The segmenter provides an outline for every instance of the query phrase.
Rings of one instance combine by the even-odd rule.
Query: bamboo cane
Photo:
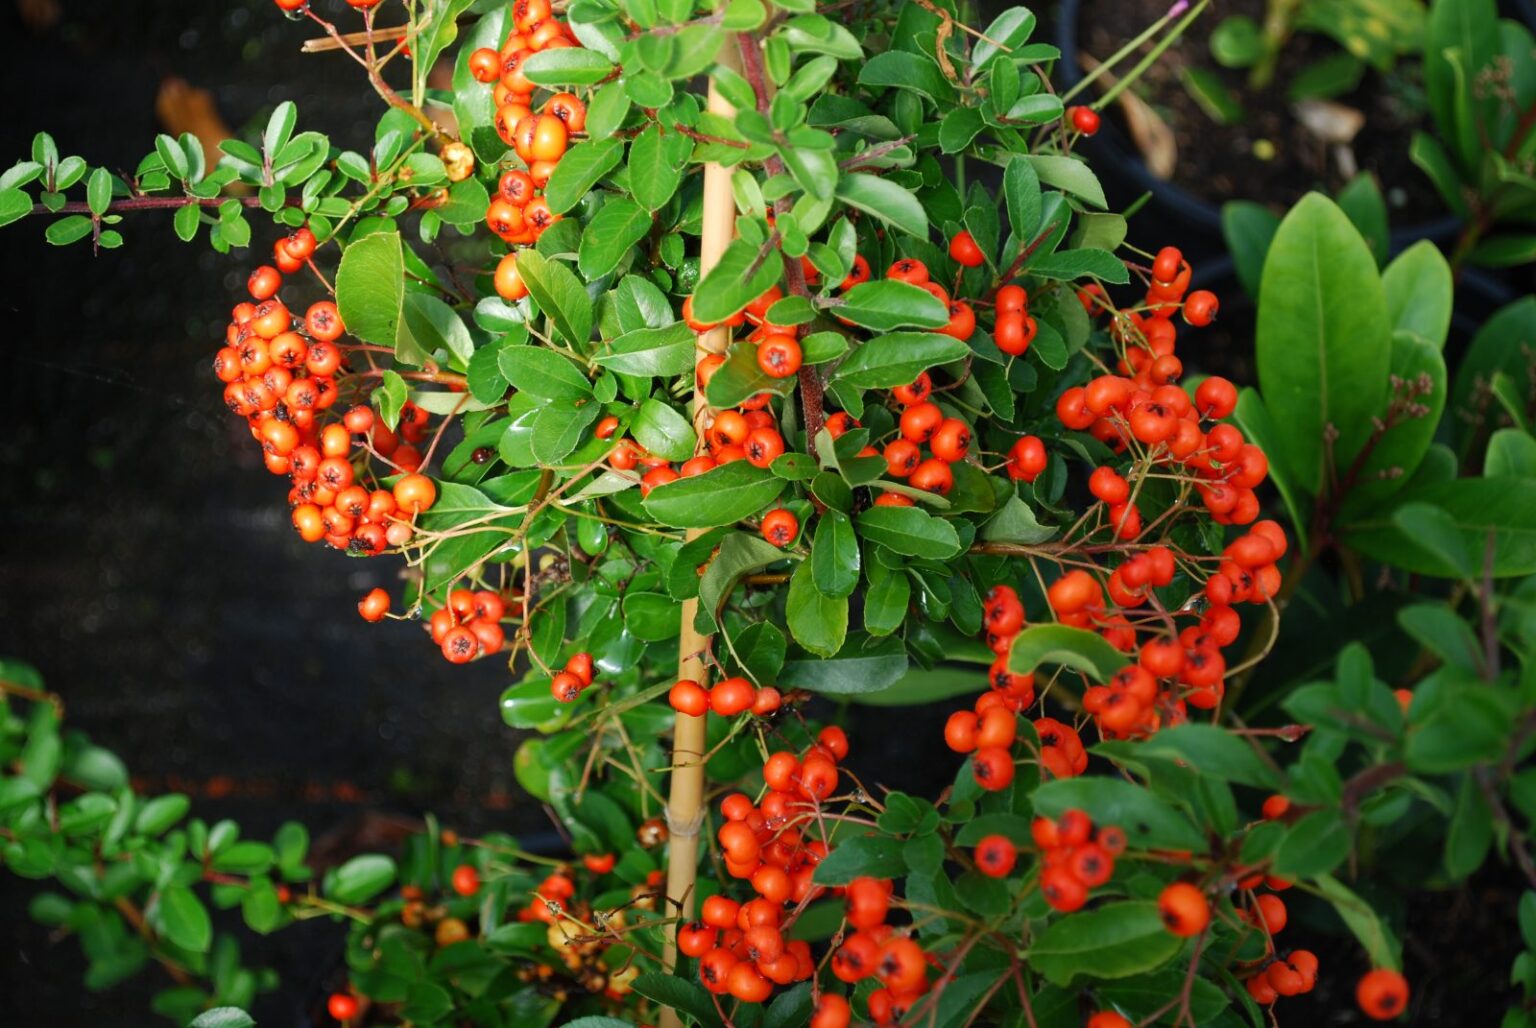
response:
[[[703,819],[704,765],[706,718],[677,713],[675,720],[673,752],[666,819],[669,831],[666,892],[668,913],[686,921],[695,909],[695,883],[699,849],[699,836]],[[700,278],[718,263],[733,237],[735,213],[730,168],[711,162],[705,166],[700,265]],[[703,656],[710,640],[695,629],[698,600],[690,599],[682,603],[678,677],[708,684]],[[696,363],[706,355],[724,353],[730,343],[730,328],[721,325],[697,336]],[[698,451],[703,452],[708,406],[696,381],[692,415],[699,436]],[[731,118],[736,112],[711,83],[708,96],[708,111]],[[676,961],[675,931],[667,931],[663,959],[665,969],[670,972]],[[728,42],[722,49],[720,63],[733,69],[738,66],[734,45]],[[669,1008],[661,1013],[660,1028],[680,1028],[681,1020]],[[687,534],[689,541],[704,533],[695,529]]]

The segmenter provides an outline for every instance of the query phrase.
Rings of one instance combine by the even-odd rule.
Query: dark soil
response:
[[[1298,71],[1319,58],[1338,52],[1335,42],[1311,33],[1296,33],[1284,50],[1272,85],[1257,94],[1248,89],[1246,71],[1223,69],[1211,59],[1209,35],[1225,16],[1245,14],[1262,23],[1265,0],[1225,0],[1198,18],[1134,87],[1176,134],[1179,160],[1172,181],[1199,198],[1217,204],[1234,199],[1255,200],[1281,209],[1315,188],[1334,195],[1347,181],[1332,153],[1296,119],[1285,88]],[[1368,70],[1357,89],[1336,101],[1366,114],[1365,126],[1351,145],[1359,170],[1374,173],[1386,196],[1393,225],[1400,226],[1438,218],[1445,213],[1427,179],[1407,159],[1410,134],[1427,122],[1417,63],[1405,60],[1387,75]],[[1084,53],[1103,60],[1168,10],[1165,0],[1083,0],[1079,44]],[[1181,70],[1187,67],[1215,71],[1242,106],[1244,114],[1232,125],[1219,125],[1198,104],[1182,84]],[[1254,150],[1272,145],[1274,156],[1264,160]],[[1124,131],[1118,104],[1110,116]]]

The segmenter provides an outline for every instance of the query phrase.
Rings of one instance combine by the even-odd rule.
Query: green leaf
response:
[[[644,377],[668,377],[687,374],[693,370],[696,341],[695,333],[684,323],[679,322],[659,328],[644,328],[629,332],[612,340],[593,359],[598,365],[622,374]]]
[[[363,237],[347,245],[342,255],[336,278],[336,298],[339,312],[348,333],[367,342],[394,348],[398,341],[404,297],[404,260],[400,237],[395,232],[378,232]]]
[[[653,972],[640,975],[632,982],[634,991],[667,1007],[691,1017],[703,1025],[715,1025],[719,1023],[712,1001],[701,985],[694,981],[659,972]]]
[[[538,52],[531,56],[523,66],[524,73],[530,82],[543,86],[591,86],[607,78],[614,70],[613,64],[598,51],[584,47],[568,47]]]
[[[466,326],[451,306],[432,294],[413,292],[404,295],[402,307],[404,327],[411,340],[423,353],[430,354],[444,348],[466,366],[474,354],[474,343]]]
[[[821,657],[830,658],[842,648],[848,629],[848,600],[846,596],[829,596],[820,592],[815,583],[814,572],[810,562],[803,562],[795,570],[791,577],[785,608],[786,623],[792,637],[805,649]]]
[[[724,322],[778,283],[783,264],[775,253],[760,253],[760,248],[743,238],[737,238],[730,244],[717,265],[701,279],[693,295],[693,314],[698,321],[708,323]]]
[[[1276,423],[1284,426],[1285,461],[1302,488],[1315,496],[1324,486],[1325,437],[1336,432],[1331,465],[1346,468],[1372,433],[1374,419],[1384,412],[1391,351],[1385,299],[1375,261],[1359,234],[1335,204],[1315,192],[1302,199],[1283,221],[1268,254],[1262,282],[1256,344],[1256,361],[1263,398]]]
[[[616,268],[629,249],[645,237],[653,225],[653,216],[649,211],[629,199],[619,198],[608,201],[583,230],[579,251],[578,266],[583,276],[590,280],[600,278]]]
[[[13,223],[30,213],[33,205],[30,196],[20,188],[6,188],[0,190],[0,227]]]
[[[1212,31],[1209,42],[1210,50],[1217,63],[1227,68],[1246,68],[1252,66],[1263,53],[1264,43],[1262,34],[1256,22],[1245,15],[1232,15],[1222,19]]]
[[[162,834],[186,816],[191,806],[190,800],[185,794],[173,793],[151,798],[142,804],[137,811],[134,824],[134,833],[152,837]]]
[[[1313,883],[1320,894],[1333,905],[1340,917],[1355,936],[1368,956],[1372,967],[1397,969],[1401,966],[1400,945],[1370,906],[1354,892],[1331,876],[1325,874],[1316,877]]]
[[[860,550],[852,523],[846,515],[838,511],[828,510],[819,518],[815,534],[810,561],[817,591],[826,596],[847,597],[853,593],[859,582],[861,566]]]
[[[1124,978],[1154,970],[1166,963],[1183,949],[1184,940],[1167,931],[1163,925],[1156,903],[1151,901],[1128,901],[1108,904],[1090,912],[1074,914],[1060,919],[1049,925],[1030,946],[1027,956],[1031,966],[1051,982],[1065,986],[1080,976],[1105,979]]]
[[[1033,238],[1039,227],[1043,201],[1039,177],[1032,163],[1023,155],[1015,155],[1009,161],[1004,170],[1004,191],[1010,226],[1015,237],[1022,242]]]
[[[1536,478],[1536,440],[1528,432],[1514,428],[1498,429],[1490,435],[1484,459],[1483,469],[1485,477],[1492,478],[1499,477]]]
[[[815,884],[826,886],[845,885],[860,877],[891,878],[905,873],[906,865],[903,853],[904,840],[878,835],[862,835],[838,841],[832,850],[816,867],[814,877]]]
[[[810,1023],[813,1010],[812,990],[810,982],[803,982],[778,994],[767,1007],[761,1028],[799,1028]]]
[[[660,124],[652,122],[636,137],[630,147],[628,184],[634,199],[652,211],[658,210],[670,200],[680,184],[685,166],[692,149],[691,141],[679,132],[665,132]]]
[[[77,242],[92,234],[93,222],[91,218],[84,215],[70,215],[49,224],[45,231],[45,238],[51,244],[61,246]]]
[[[591,335],[594,315],[592,302],[580,280],[564,263],[547,258],[536,250],[525,248],[518,253],[517,267],[532,297],[540,310],[549,315],[562,336],[579,350],[585,350]]]
[[[1414,333],[1395,332],[1392,340],[1391,377],[1412,390],[1413,409],[1402,415],[1387,429],[1360,468],[1356,478],[1358,483],[1349,493],[1340,515],[1346,522],[1359,510],[1368,509],[1404,487],[1432,444],[1445,405],[1447,381],[1445,360],[1438,346]]]
[[[1481,92],[1472,95],[1472,87],[1499,52],[1499,21],[1496,0],[1439,0],[1432,4],[1424,33],[1424,79],[1430,107],[1439,135],[1449,143],[1464,168],[1475,168],[1479,161],[1491,113],[1497,101]]]
[[[726,599],[745,575],[756,573],[785,558],[785,553],[756,534],[734,532],[721,539],[718,553],[712,558],[698,584],[699,622],[708,625],[708,634],[713,634],[716,626],[714,618]]]
[[[944,666],[931,670],[913,669],[885,688],[878,691],[860,693],[854,696],[854,701],[865,705],[883,707],[907,706],[935,702],[958,696],[973,696],[977,690],[976,669]],[[905,574],[899,573],[898,581],[907,582]]]
[[[568,720],[573,706],[555,698],[551,691],[549,681],[543,678],[536,679],[508,687],[500,696],[499,707],[504,722],[512,728],[538,730],[544,732],[556,730]]]
[[[997,53],[1015,51],[1029,40],[1036,26],[1036,17],[1029,9],[1022,7],[1011,7],[999,14],[987,27],[976,42],[971,55],[971,63],[977,67],[983,66]]]
[[[1223,238],[1233,259],[1238,278],[1249,297],[1258,298],[1265,260],[1281,220],[1263,205],[1249,201],[1231,201],[1223,205],[1221,212]]]
[[[1386,203],[1373,177],[1368,173],[1360,173],[1341,189],[1337,197],[1338,205],[1365,240],[1378,266],[1386,265],[1390,242]]]
[[[1175,758],[1204,774],[1212,775],[1228,781],[1274,791],[1282,786],[1282,777],[1273,767],[1262,760],[1253,747],[1229,731],[1213,725],[1190,722],[1161,730],[1136,747],[1136,752],[1154,756]]]
[[[1329,872],[1348,857],[1352,844],[1350,829],[1340,812],[1335,810],[1320,810],[1306,815],[1290,826],[1275,852],[1273,870],[1276,875],[1293,878],[1310,878]]]
[[[1107,208],[1107,202],[1101,185],[1087,164],[1074,158],[1044,155],[1031,155],[1025,158],[1031,165],[1041,183],[1060,189],[1099,208]]]
[[[871,507],[859,513],[857,520],[858,534],[866,540],[884,547],[898,554],[943,560],[952,557],[960,551],[962,545],[952,524],[917,507]]]
[[[1462,781],[1455,810],[1446,835],[1444,851],[1444,862],[1447,873],[1454,880],[1464,879],[1482,865],[1493,842],[1494,834],[1493,813],[1473,775],[1464,775]]]
[[[1075,249],[1062,251],[1037,258],[1029,263],[1028,269],[1031,274],[1041,278],[1064,281],[1071,281],[1085,277],[1092,277],[1114,284],[1123,284],[1129,281],[1129,272],[1124,263],[1105,250],[1093,249]]]
[[[686,461],[694,455],[697,440],[692,423],[666,402],[652,398],[644,401],[629,428],[637,442],[651,453],[673,462]]]
[[[731,524],[761,512],[783,492],[786,481],[745,461],[734,461],[693,477],[685,478],[656,487],[643,502],[647,511],[663,525],[678,528],[705,528]]]
[[[161,931],[170,942],[179,947],[197,953],[206,953],[212,943],[212,925],[207,909],[192,890],[184,886],[170,886],[160,892],[155,911]]]
[[[1057,664],[1079,671],[1096,683],[1106,682],[1115,672],[1128,663],[1128,658],[1095,632],[1060,624],[1050,623],[1027,627],[1016,636],[1009,651],[1008,664],[1010,671],[1017,674],[1030,673],[1043,664]]]
[[[922,204],[913,193],[890,180],[866,173],[849,172],[841,175],[836,194],[838,199],[881,220],[912,236],[926,240],[929,229],[927,214]]]
[[[327,875],[325,893],[330,898],[341,904],[352,905],[366,903],[394,883],[397,872],[395,861],[387,856],[376,854],[366,854],[350,859]]]
[[[909,384],[928,369],[962,359],[971,352],[966,343],[951,336],[932,333],[903,332],[884,335],[859,344],[839,366],[831,378],[832,382],[845,384],[855,389],[883,389]]]
[[[780,685],[828,695],[850,695],[883,690],[902,677],[908,667],[906,652],[900,641],[895,639],[874,640],[854,633],[832,659],[818,660],[792,660],[785,663],[778,677]]]
[[[1450,266],[1438,248],[1430,241],[1424,240],[1407,249],[1391,262],[1383,272],[1382,281],[1390,323],[1395,332],[1406,332],[1427,342],[1437,350],[1443,349],[1450,327],[1453,308],[1453,281]]]
[[[557,213],[564,213],[576,206],[601,179],[618,166],[623,157],[624,148],[623,139],[610,138],[583,142],[571,147],[558,163],[546,187],[545,196],[551,210]]]
[[[875,55],[865,62],[859,71],[858,79],[860,86],[889,87],[913,91],[947,106],[955,100],[955,90],[936,63],[924,56],[901,50],[890,50]]]
[[[589,398],[592,393],[591,384],[579,368],[567,358],[551,350],[535,345],[514,345],[501,348],[498,357],[498,364],[502,374],[519,391],[544,400],[561,401],[574,401]]]
[[[1013,493],[995,515],[982,526],[978,536],[984,541],[1034,545],[1048,540],[1058,533],[1056,527],[1040,525],[1032,508],[1017,495]]]
[[[112,182],[110,173],[104,168],[98,167],[91,172],[87,184],[87,206],[93,215],[99,216],[105,213],[110,205],[112,193]]]
[[[1410,727],[1404,750],[1405,762],[1411,771],[1423,774],[1444,774],[1463,770],[1478,763],[1498,760],[1504,751],[1508,740],[1510,711],[1481,681],[1462,681],[1446,685],[1438,695],[1438,701],[1431,713]]]
[[[837,316],[864,327],[882,331],[907,326],[926,328],[944,327],[949,321],[948,309],[939,299],[925,289],[900,280],[888,279],[861,283],[843,294],[841,303],[832,309]]]
[[[1342,529],[1342,541],[1369,558],[1417,573],[1447,577],[1466,577],[1473,568],[1481,570],[1485,548],[1492,535],[1492,572],[1496,578],[1536,573],[1536,484],[1536,480],[1506,477],[1452,480],[1404,490],[1397,501],[1415,508],[1406,515],[1401,507],[1355,520]],[[1431,538],[1415,537],[1416,529],[1410,530],[1405,520],[1455,529],[1455,537],[1442,530]],[[1421,504],[1441,509],[1446,517],[1427,523],[1420,510]],[[1460,538],[1461,548],[1449,543],[1451,538]]]
[[[256,1024],[255,1020],[243,1010],[232,1006],[223,1006],[205,1010],[188,1023],[187,1028],[253,1028]]]
[[[1074,808],[1086,811],[1097,824],[1118,826],[1123,829],[1132,848],[1197,849],[1203,845],[1203,833],[1182,813],[1144,787],[1122,779],[1098,777],[1078,777],[1050,781],[1040,786],[1033,796],[1035,813],[1054,818]]]

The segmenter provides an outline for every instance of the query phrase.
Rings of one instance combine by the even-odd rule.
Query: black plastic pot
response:
[[[1193,228],[1221,239],[1221,206],[1197,196],[1173,182],[1158,178],[1150,172],[1135,146],[1107,117],[1096,136],[1079,144],[1080,148],[1094,160],[1095,171],[1112,183],[1111,189],[1132,198],[1148,192],[1164,216],[1178,219],[1187,230]],[[1083,0],[1060,0],[1056,25],[1057,45],[1062,53],[1058,73],[1062,87],[1071,88],[1083,79],[1078,42],[1078,26]],[[1424,238],[1441,243],[1454,239],[1461,222],[1453,216],[1404,227],[1391,233],[1393,250],[1403,248]],[[1536,10],[1536,0],[1516,0],[1522,7]]]

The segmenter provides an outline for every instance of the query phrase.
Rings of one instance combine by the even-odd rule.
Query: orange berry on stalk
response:
[[[1407,1007],[1410,991],[1406,979],[1398,972],[1390,969],[1378,968],[1367,973],[1359,980],[1356,990],[1357,1003],[1362,1011],[1373,1020],[1390,1020],[1399,1016]]]
[[[563,121],[570,134],[584,131],[587,113],[586,105],[577,97],[567,91],[551,96],[544,107],[545,113],[553,115]]]
[[[1012,782],[1015,772],[1012,754],[1008,749],[996,747],[978,749],[973,756],[973,774],[978,784],[986,790],[993,791],[1004,789]]]
[[[1074,128],[1085,136],[1092,136],[1097,133],[1101,125],[1101,116],[1089,106],[1072,106],[1068,112]]]
[[[710,708],[717,714],[723,717],[731,717],[748,710],[752,707],[755,697],[755,687],[745,678],[736,677],[723,680],[709,690],[709,698]]]
[[[951,238],[948,251],[952,260],[964,267],[969,268],[980,267],[985,261],[985,256],[971,233],[967,231],[961,231]]]
[[[530,148],[530,152],[534,161],[557,161],[565,154],[568,144],[569,130],[566,122],[554,114],[543,114],[536,118]]]
[[[397,481],[393,487],[394,499],[399,509],[412,516],[430,509],[435,502],[437,495],[436,487],[432,479],[426,476],[414,473],[406,475]]]
[[[282,275],[277,269],[270,266],[260,266],[250,276],[248,280],[248,289],[254,300],[261,301],[268,300],[277,293],[282,284]]]
[[[1035,435],[1021,437],[1010,449],[1008,457],[1007,471],[1011,479],[1033,482],[1046,468],[1048,461],[1047,453],[1042,440]]]
[[[791,511],[780,508],[769,512],[763,519],[761,527],[762,537],[773,545],[782,548],[789,546],[799,534],[799,520]]]
[[[528,295],[528,289],[517,268],[515,253],[509,253],[500,260],[494,273],[493,284],[498,295],[509,302],[514,302]]]
[[[699,717],[704,716],[710,705],[709,693],[696,681],[684,679],[675,683],[669,691],[669,703],[676,711],[690,716]]]
[[[847,1000],[839,994],[823,991],[817,1000],[808,1028],[848,1028],[852,1020],[852,1012]]]
[[[376,622],[383,620],[389,611],[390,601],[388,593],[383,588],[375,588],[365,595],[358,605],[359,612],[365,621]]]
[[[1206,327],[1214,321],[1219,310],[1219,298],[1213,293],[1203,289],[1190,294],[1185,301],[1183,315],[1186,322],[1193,327]]]
[[[1200,934],[1209,924],[1211,914],[1209,904],[1203,892],[1195,885],[1185,882],[1175,882],[1166,887],[1158,897],[1158,908],[1164,925],[1172,934],[1182,937],[1189,937]]]
[[[1005,836],[994,834],[982,838],[975,847],[974,858],[978,869],[985,875],[996,878],[1006,877],[1014,868],[1017,857],[1017,849],[1013,842]]]
[[[846,291],[854,286],[870,280],[872,273],[867,260],[861,255],[855,255],[852,268],[848,274],[840,284],[840,289]]]
[[[776,333],[765,338],[759,345],[757,351],[757,362],[760,369],[768,376],[774,378],[787,378],[797,373],[802,364],[802,351],[798,341],[793,335]]]
[[[1132,1022],[1116,1011],[1105,1010],[1097,1012],[1090,1017],[1085,1024],[1085,1028],[1131,1028]]]
[[[559,701],[563,703],[570,703],[575,701],[581,693],[583,686],[579,676],[567,671],[562,671],[555,674],[551,681],[551,693]]]
[[[498,80],[501,74],[501,57],[497,50],[487,47],[482,47],[471,53],[468,62],[468,68],[473,78],[480,83],[489,84]]]
[[[923,262],[914,258],[906,258],[897,261],[889,267],[886,274],[887,278],[922,286],[930,281],[930,272]]]
[[[476,894],[480,887],[480,879],[476,868],[471,865],[465,864],[454,869],[451,876],[451,886],[454,892],[466,897]]]
[[[359,1004],[356,998],[347,993],[334,993],[327,1000],[327,1010],[331,1017],[337,1021],[346,1022],[357,1016],[359,1009]]]
[[[944,334],[963,341],[967,340],[974,334],[976,327],[976,316],[970,305],[961,300],[948,304],[949,321],[946,325],[936,330],[939,334]]]

